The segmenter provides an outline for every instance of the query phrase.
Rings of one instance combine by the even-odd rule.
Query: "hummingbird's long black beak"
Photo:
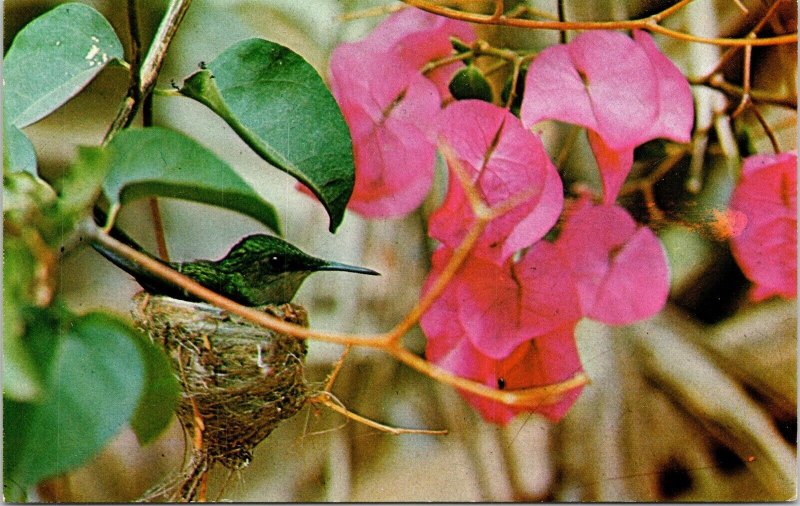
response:
[[[350,272],[368,275],[380,275],[380,273],[376,271],[363,267],[350,265],[342,263],[330,261],[327,261],[315,270],[321,271],[341,271]]]

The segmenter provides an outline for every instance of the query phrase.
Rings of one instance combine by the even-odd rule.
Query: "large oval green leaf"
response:
[[[123,48],[114,30],[105,18],[90,6],[77,3],[68,3],[59,6],[32,21],[16,35],[4,58],[4,78],[5,82],[4,113],[16,127],[21,128],[37,121],[52,112],[76,94],[98,74],[110,60],[123,59]]]
[[[206,105],[225,120],[252,149],[271,164],[295,177],[312,191],[324,205],[330,217],[330,230],[334,231],[341,222],[354,185],[354,166],[352,144],[348,127],[335,100],[314,68],[300,56],[286,47],[261,39],[249,39],[232,46],[201,70],[186,79],[180,92]]]
[[[169,197],[205,203],[237,211],[256,219],[277,233],[281,233],[278,217],[274,207],[264,200],[227,164],[210,151],[192,139],[178,132],[159,127],[140,129],[127,129],[117,134],[105,148],[81,148],[77,164],[108,163],[108,171],[103,186],[103,193],[111,205],[111,217],[122,204],[144,197],[155,196]],[[108,150],[108,157],[95,156],[100,149]]]
[[[45,311],[39,311],[36,317],[28,319],[28,341],[32,354],[43,371],[45,391],[40,402],[20,402],[5,400],[3,410],[6,427],[14,435],[6,439],[4,447],[4,471],[7,479],[25,489],[45,478],[63,473],[82,464],[104,447],[131,417],[143,390],[145,374],[143,361],[134,340],[139,338],[131,328],[120,320],[99,312],[68,320]]]

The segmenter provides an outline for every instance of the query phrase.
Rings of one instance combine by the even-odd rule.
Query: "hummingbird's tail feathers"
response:
[[[164,281],[147,270],[140,265],[122,256],[117,252],[102,244],[93,242],[92,247],[99,253],[114,264],[135,278],[138,283],[149,292],[165,294],[178,291],[179,289]],[[110,236],[131,248],[166,265],[171,265],[151,254],[118,227],[114,226],[109,232]],[[106,213],[95,206],[94,211],[95,221],[99,224],[105,223]]]
[[[112,263],[132,276],[143,289],[152,294],[163,295],[183,300],[192,301],[197,301],[198,299],[192,296],[177,286],[160,278],[144,268],[139,264],[124,257],[115,251],[108,248],[104,245],[92,242],[93,248]],[[161,263],[174,269],[179,269],[179,266],[164,261],[152,255],[146,251],[140,250],[141,253]]]
[[[350,272],[368,275],[381,275],[380,273],[371,269],[363,267],[350,265],[342,263],[330,261],[329,260],[315,270],[322,271],[341,271]]]

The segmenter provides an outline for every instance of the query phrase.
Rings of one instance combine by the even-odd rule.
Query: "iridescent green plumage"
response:
[[[203,260],[184,262],[162,262],[204,286],[241,304],[249,306],[286,303],[290,301],[308,275],[318,271],[343,271],[374,275],[379,274],[369,269],[320,259],[306,254],[291,244],[279,238],[262,234],[254,234],[246,237],[233,246],[226,256],[217,261]],[[133,276],[147,292],[195,302],[199,299],[180,288],[159,278],[140,266],[120,257],[117,253],[101,245],[93,244],[96,249],[107,258]],[[113,230],[111,235],[141,252],[148,254],[141,247],[121,231]]]

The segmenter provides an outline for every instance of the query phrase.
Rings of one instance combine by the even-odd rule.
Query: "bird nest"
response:
[[[135,297],[136,304],[133,314],[136,325],[148,335],[153,342],[163,348],[171,360],[183,391],[176,412],[186,431],[195,441],[196,448],[187,475],[196,474],[198,469],[207,469],[217,461],[232,470],[248,465],[254,447],[268,436],[279,423],[297,413],[304,405],[308,392],[304,376],[304,365],[307,348],[303,340],[258,326],[226,311],[204,303],[193,303],[162,296],[155,296],[142,292]],[[308,326],[307,313],[301,305],[284,304],[279,306],[270,305],[257,308],[287,322]]]

